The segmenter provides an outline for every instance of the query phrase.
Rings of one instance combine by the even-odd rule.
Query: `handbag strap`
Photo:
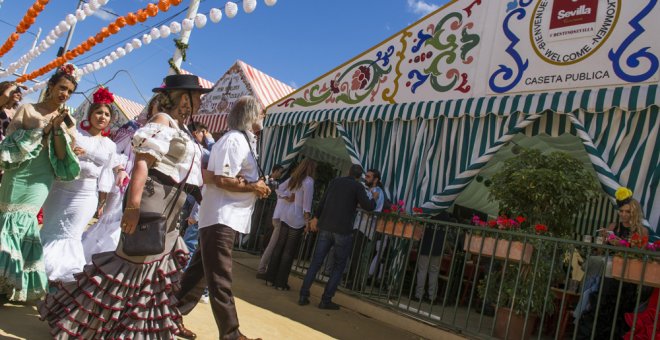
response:
[[[245,131],[240,131],[243,135],[247,141],[250,152],[254,159],[258,169],[259,177],[264,179],[265,181],[265,175],[263,170],[260,165],[257,157],[252,148],[250,140]]]
[[[183,179],[179,184],[177,188],[177,190],[173,198],[168,204],[171,203],[170,210],[166,218],[168,221],[173,211],[177,201],[181,193],[183,186],[185,185],[188,178],[191,172],[192,168],[194,164],[196,154],[194,150],[193,151],[193,157],[189,168],[186,175]],[[167,204],[166,206],[163,212],[168,209],[167,208]]]

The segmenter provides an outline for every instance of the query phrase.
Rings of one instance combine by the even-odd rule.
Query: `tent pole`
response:
[[[191,0],[186,17],[189,19],[194,20],[199,8],[200,0]],[[173,58],[174,65],[178,68],[180,68],[182,61],[182,54],[180,49],[176,47]],[[187,44],[192,30],[188,31],[182,30],[180,37],[180,41],[185,44]],[[176,74],[176,71],[170,66],[168,73],[168,75]]]

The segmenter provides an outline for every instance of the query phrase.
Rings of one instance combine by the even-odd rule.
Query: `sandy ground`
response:
[[[234,279],[233,291],[236,297],[237,308],[241,324],[241,331],[249,337],[260,337],[264,339],[328,339],[332,338],[343,339],[419,339],[420,337],[345,308],[338,311],[329,311],[321,310],[316,307],[320,297],[312,295],[311,304],[303,307],[297,305],[297,292],[295,288],[299,286],[298,281],[292,280],[292,292],[282,292],[265,286],[264,282],[255,279],[254,263],[258,260],[253,256],[235,252]],[[34,305],[14,305],[10,304],[0,308],[0,339],[50,339],[48,326],[39,320]],[[218,339],[218,334],[210,306],[206,304],[200,304],[184,319],[188,328],[196,332],[199,340]]]

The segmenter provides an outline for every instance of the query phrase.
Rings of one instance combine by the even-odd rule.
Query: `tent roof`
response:
[[[206,89],[209,89],[213,88],[214,83],[210,81],[198,75],[197,75],[199,79],[200,85],[202,87]],[[180,69],[181,73],[184,74],[194,74],[184,69]]]
[[[141,104],[126,98],[120,96],[114,95],[115,103],[117,106],[124,114],[129,120],[135,119],[141,113],[145,106]]]
[[[295,91],[295,89],[246,63],[240,60],[237,60],[237,64],[241,67],[252,87],[255,96],[260,100],[261,104],[265,107]]]

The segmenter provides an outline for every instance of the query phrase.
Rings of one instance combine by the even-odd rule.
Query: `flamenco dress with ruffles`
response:
[[[44,146],[42,128],[28,130],[16,129],[0,143],[0,168],[5,171],[0,186],[0,295],[4,295],[11,301],[28,301],[41,299],[47,292],[47,281],[43,259],[43,251],[40,239],[38,222],[36,216],[46,198],[51,185],[56,178],[63,180],[73,180],[79,173],[80,169],[75,155],[70,147],[68,135],[64,134],[67,138],[66,157],[60,161],[55,154],[52,134],[47,137],[48,147]]]
[[[178,302],[175,296],[180,287],[180,279],[189,254],[183,241],[179,235],[178,222],[180,217],[178,212],[185,201],[186,194],[182,192],[175,201],[174,213],[167,219],[167,230],[164,251],[160,254],[145,256],[130,256],[123,252],[121,238],[116,250],[93,255],[91,263],[85,266],[82,273],[76,275],[76,281],[62,284],[56,292],[47,295],[45,300],[38,306],[42,320],[47,321],[51,328],[51,335],[57,339],[174,339],[179,331],[180,313],[176,306]],[[149,123],[134,134],[133,143],[135,154],[149,154],[156,159],[145,184],[140,207],[140,212],[155,212],[162,213],[165,205],[176,197],[176,184],[165,184],[162,176],[153,176],[155,172],[175,180],[182,180],[189,169],[193,169],[186,183],[197,186],[202,184],[200,164],[201,151],[197,150],[191,137],[183,130],[153,123]]]

